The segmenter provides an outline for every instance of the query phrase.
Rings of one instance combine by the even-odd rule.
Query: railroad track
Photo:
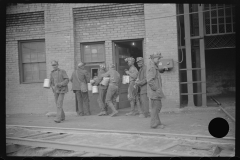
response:
[[[235,156],[235,138],[231,137],[227,137],[219,139],[208,136],[176,134],[142,132],[134,132],[110,130],[101,130],[85,129],[67,128],[45,127],[32,126],[10,125],[6,125],[6,136],[7,148],[11,148],[14,145],[21,145],[28,146],[66,150],[71,151],[63,156],[97,156],[101,155],[116,156],[130,156],[151,157],[155,156],[160,157],[162,156],[167,157],[176,157],[207,156],[211,157],[224,156]],[[11,149],[7,153],[13,152]],[[48,150],[46,151],[52,152],[53,150]],[[88,154],[90,153],[96,153],[94,154]]]

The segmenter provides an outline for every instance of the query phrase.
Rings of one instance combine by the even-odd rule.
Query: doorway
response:
[[[125,58],[129,57],[133,57],[136,60],[137,56],[138,57],[143,57],[143,39],[133,39],[135,40],[130,40],[114,41],[113,44],[113,56],[114,62],[116,66],[116,69],[119,73],[122,80],[122,76],[125,75],[125,69],[130,69],[126,61],[125,63]],[[130,84],[121,84],[123,83],[119,84],[119,109],[124,108],[130,107],[130,104],[127,97],[128,91],[128,85]],[[139,67],[138,67],[136,62],[135,60],[134,66],[139,70]]]

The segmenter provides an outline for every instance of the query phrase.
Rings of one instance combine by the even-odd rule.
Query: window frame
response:
[[[99,41],[97,42],[86,42],[80,43],[80,53],[81,61],[85,63],[86,64],[90,65],[93,64],[93,65],[97,63],[105,63],[106,59],[105,45],[105,41]],[[103,61],[89,62],[85,62],[84,59],[84,46],[87,45],[94,45],[95,44],[102,44],[103,46],[104,52],[103,57]]]
[[[25,84],[38,83],[42,83],[44,82],[40,80],[28,82],[24,82],[24,77],[23,73],[24,74],[23,68],[22,49],[22,43],[31,42],[43,42],[45,43],[45,47],[46,46],[45,39],[32,39],[30,40],[19,40],[18,43],[18,56],[19,62],[18,60],[19,64],[18,63],[19,68],[20,84]],[[45,49],[45,64],[46,62],[46,48]],[[34,62],[37,63],[39,62]]]

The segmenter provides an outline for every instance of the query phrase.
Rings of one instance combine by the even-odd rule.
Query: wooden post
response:
[[[188,70],[187,71],[187,80],[188,82],[192,82],[192,64],[191,51],[191,47],[190,30],[190,25],[189,8],[189,4],[184,4],[184,20],[185,38],[186,54],[186,66]],[[188,107],[192,107],[196,105],[194,105],[193,96],[193,83],[188,83]]]

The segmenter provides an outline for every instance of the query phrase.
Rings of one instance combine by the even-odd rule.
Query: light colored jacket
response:
[[[118,86],[120,81],[120,74],[114,69],[110,68],[107,72],[101,75],[103,77],[110,77],[109,84],[110,86],[111,84],[114,85]]]
[[[132,65],[129,70],[129,82],[134,81],[137,79],[138,72],[137,68],[133,65]]]

